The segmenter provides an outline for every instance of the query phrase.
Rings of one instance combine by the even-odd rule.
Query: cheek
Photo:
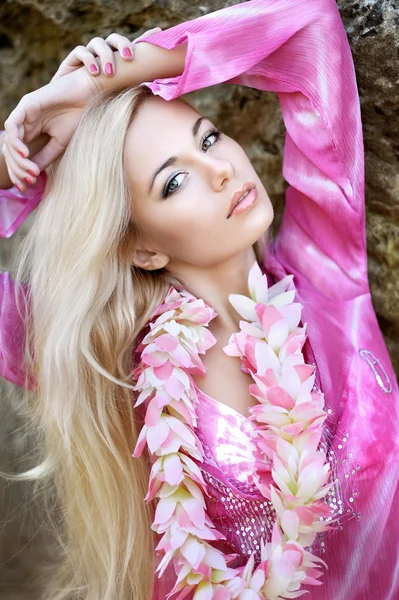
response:
[[[172,207],[170,202],[169,204],[170,210],[160,210],[155,213],[145,212],[141,212],[138,216],[142,240],[154,250],[166,253],[181,249],[193,238],[193,232],[197,227],[194,217],[194,214],[186,210],[179,210],[176,205]]]
[[[224,214],[222,206],[217,206],[214,201],[207,197],[206,190],[200,190],[198,185],[187,185],[191,189],[181,191],[160,203],[155,211],[140,214],[140,220],[145,226],[148,232],[151,232],[153,238],[173,243],[183,243],[193,241],[193,236],[203,235],[207,232],[220,227],[221,216]]]
[[[146,234],[145,241],[151,249],[166,254],[174,259],[192,264],[201,264],[206,261],[208,256],[215,256],[220,248],[220,244],[225,245],[226,241],[221,230],[220,215],[215,212],[214,208],[208,206],[207,211],[204,202],[194,202],[191,198],[180,204],[180,200],[169,204],[170,209],[165,213],[154,215],[146,217]]]
[[[211,237],[213,228],[216,230],[217,221],[198,209],[197,211],[193,204],[189,210],[176,210],[174,214],[157,222],[152,229],[154,238],[165,248],[173,254],[184,255],[185,252],[190,252],[191,249],[201,247],[205,239]]]

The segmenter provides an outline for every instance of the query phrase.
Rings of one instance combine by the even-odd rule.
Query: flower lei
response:
[[[301,350],[306,338],[306,325],[299,327],[302,305],[294,302],[295,289],[287,290],[294,276],[288,275],[268,289],[267,279],[256,261],[250,271],[248,281],[250,297],[231,294],[228,299],[245,321],[240,321],[240,332],[233,334],[224,350],[229,356],[241,357],[242,367],[255,381],[248,388],[259,404],[250,408],[255,434],[256,459],[254,469],[254,481],[261,493],[273,503],[276,515],[271,542],[261,541],[261,563],[254,569],[254,553],[243,567],[231,568],[227,566],[237,555],[227,555],[212,546],[211,541],[226,539],[215,527],[206,511],[205,497],[208,493],[200,469],[195,461],[203,462],[204,451],[195,431],[197,422],[195,410],[198,398],[191,374],[205,374],[206,370],[199,356],[217,342],[207,326],[217,313],[200,299],[185,291],[177,291],[172,285],[164,302],[151,316],[150,330],[136,350],[141,353],[141,363],[133,370],[134,390],[140,391],[135,407],[147,400],[145,423],[140,433],[133,456],[138,458],[146,445],[154,457],[145,502],[158,499],[152,529],[162,536],[156,550],[163,557],[157,569],[159,578],[173,558],[177,580],[168,597],[180,591],[179,600],[195,589],[194,600],[271,600],[297,597],[307,592],[300,589],[302,584],[321,585],[321,563],[327,568],[326,562],[304,549],[313,542],[317,533],[331,528],[323,519],[332,512],[322,499],[334,483],[327,484],[330,466],[323,451],[317,448],[321,439],[322,425],[326,417],[323,393],[313,390],[315,366],[305,364]],[[271,473],[275,485],[266,485],[262,478],[262,470]]]

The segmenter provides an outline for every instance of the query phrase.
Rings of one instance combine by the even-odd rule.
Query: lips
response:
[[[246,192],[251,190],[256,187],[255,183],[251,181],[248,181],[243,184],[242,188],[235,193],[232,199],[230,206],[229,213],[227,217],[228,218],[230,217],[233,210],[242,198],[242,197]]]

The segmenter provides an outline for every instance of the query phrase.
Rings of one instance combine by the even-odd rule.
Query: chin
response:
[[[258,202],[254,205],[250,211],[239,216],[246,216],[245,225],[246,230],[254,241],[252,243],[259,239],[262,235],[266,233],[272,224],[274,217],[274,212],[273,205],[267,195],[267,201],[263,202],[261,198],[258,198]]]

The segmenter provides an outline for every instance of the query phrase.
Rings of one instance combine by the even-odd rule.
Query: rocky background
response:
[[[339,0],[338,4],[353,54],[361,103],[365,148],[367,236],[369,279],[374,305],[397,375],[399,371],[399,95],[398,77],[399,0]],[[51,0],[2,0],[0,4],[0,129],[4,128],[4,121],[24,94],[47,83],[70,50],[78,44],[86,44],[95,36],[105,37],[115,31],[133,39],[148,29],[159,26],[165,29],[178,23],[238,3],[232,0]],[[286,184],[281,175],[284,128],[277,96],[248,88],[223,85],[190,94],[189,101],[208,115],[245,147],[275,206],[274,234],[278,231],[284,204]],[[40,597],[40,587],[34,583],[38,568],[51,543],[51,537],[40,525],[41,513],[40,502],[32,511],[31,488],[25,484],[9,485],[0,477],[1,518],[0,569],[0,599],[5,600],[35,599]],[[21,428],[23,420],[18,414],[21,398],[20,389],[0,379],[2,398],[0,406],[0,468],[5,471],[21,470],[34,465],[31,439]],[[29,225],[29,218],[13,238],[0,240],[0,269],[10,270],[12,257]]]

